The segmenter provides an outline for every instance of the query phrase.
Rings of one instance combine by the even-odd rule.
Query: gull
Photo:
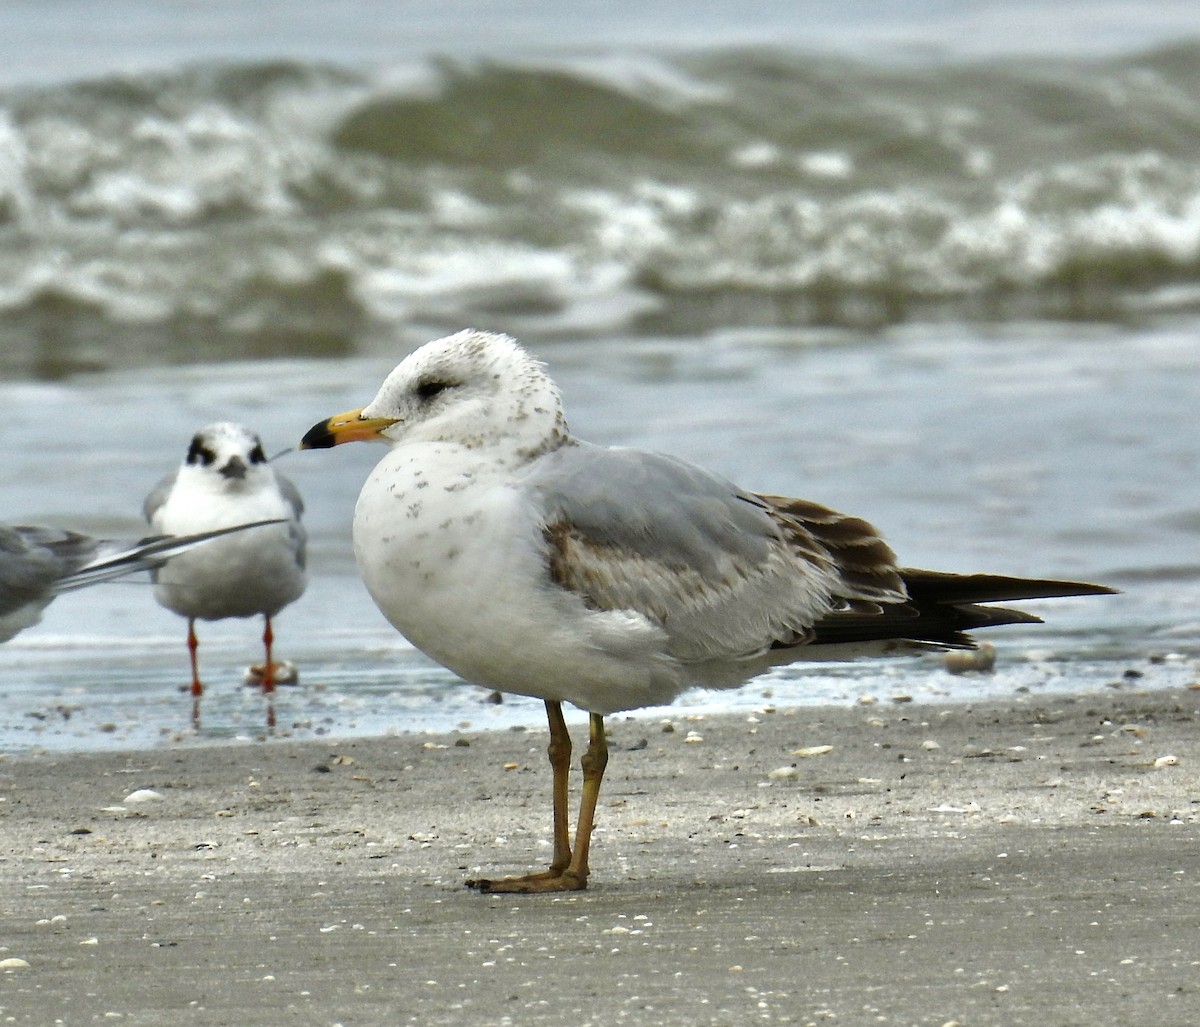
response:
[[[201,550],[181,555],[155,572],[155,597],[161,605],[187,618],[193,697],[204,694],[198,670],[196,621],[263,615],[265,663],[250,670],[261,675],[263,693],[273,692],[282,667],[274,662],[272,618],[302,594],[306,586],[305,533],[300,521],[304,503],[294,485],[270,466],[258,436],[240,424],[219,421],[200,430],[192,439],[181,467],[160,481],[145,499],[145,517],[157,531],[176,533],[208,530],[254,519],[274,519],[277,523],[253,532],[218,540]]]
[[[541,698],[546,706],[553,785],[553,860],[548,870],[517,877],[467,881],[468,886],[491,892],[555,892],[586,888],[595,809],[608,756],[603,717],[614,712],[667,703],[690,686],[733,687],[778,664],[802,660],[834,645],[849,653],[905,648],[905,643],[969,648],[968,629],[1040,619],[1022,611],[978,605],[985,602],[1108,593],[1111,589],[1086,583],[943,573],[903,568],[872,525],[809,501],[748,491],[719,476],[669,455],[589,444],[570,435],[558,390],[543,366],[506,335],[469,330],[426,344],[399,363],[367,406],[322,420],[305,435],[300,448],[325,448],[349,441],[381,440],[392,447],[372,472],[358,497],[353,524],[354,551],[367,588],[383,615],[420,650],[467,681],[492,689]],[[582,759],[582,791],[573,844],[568,829],[568,777],[572,744],[561,710],[567,702],[589,713],[589,745]]]
[[[219,536],[275,522],[261,521],[181,536],[149,536],[136,541],[99,539],[83,533],[51,527],[18,525],[0,525],[0,642],[8,641],[22,630],[39,622],[44,609],[58,594],[159,567],[172,557]]]

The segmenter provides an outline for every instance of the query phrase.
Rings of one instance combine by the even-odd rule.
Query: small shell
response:
[[[152,789],[138,789],[125,797],[123,801],[126,804],[136,804],[160,800],[164,798],[162,794]]]
[[[299,674],[298,667],[290,661],[284,660],[274,664],[274,685],[292,686],[299,684]],[[265,667],[261,665],[250,665],[243,673],[243,684],[250,687],[261,686],[265,675]]]
[[[803,747],[792,752],[792,755],[803,758],[825,755],[833,750],[833,745],[819,745],[815,746]]]
[[[936,806],[932,806],[927,808],[929,812],[964,814],[981,812],[981,808],[976,802],[972,801],[966,804],[961,806],[948,803],[943,803]]]
[[[976,672],[988,672],[994,669],[996,658],[996,650],[993,644],[984,642],[980,644],[975,650],[955,650],[947,652],[943,657],[945,669],[950,673],[957,674]]]

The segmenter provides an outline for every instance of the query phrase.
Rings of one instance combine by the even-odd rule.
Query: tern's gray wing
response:
[[[904,602],[904,589],[891,552],[865,521],[845,517],[813,504],[803,504],[804,518],[792,513],[775,498],[754,495],[705,470],[665,455],[579,444],[556,451],[535,463],[528,483],[541,505],[550,574],[556,583],[578,593],[595,609],[637,611],[663,627],[675,658],[689,662],[754,656],[774,647],[808,642],[815,624],[833,612],[852,608],[865,615],[885,604]]]
[[[175,483],[178,474],[178,470],[171,472],[160,479],[146,496],[143,506],[143,513],[146,521],[153,525],[156,513],[165,503]]]
[[[291,480],[276,471],[275,477],[282,495],[292,509],[295,517],[298,521],[304,510],[304,503],[299,491]]]
[[[293,511],[293,519],[290,526],[290,536],[295,552],[297,564],[302,570],[306,568],[306,555],[307,533],[300,520],[304,507],[304,503],[299,491],[291,480],[276,471],[275,476],[278,486],[283,497]]]

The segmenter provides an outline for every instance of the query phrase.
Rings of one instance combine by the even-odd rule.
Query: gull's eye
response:
[[[252,464],[267,463],[267,458],[260,442],[250,451],[249,459]]]
[[[451,387],[450,383],[440,380],[432,379],[419,382],[416,388],[417,395],[423,400],[431,399],[443,391]]]
[[[186,457],[186,462],[191,465],[199,465],[208,466],[213,464],[216,458],[215,453],[205,445],[200,436],[195,436],[192,441]]]

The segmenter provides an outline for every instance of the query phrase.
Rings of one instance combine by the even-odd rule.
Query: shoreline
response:
[[[559,896],[480,896],[462,887],[467,876],[524,872],[548,859],[550,822],[544,728],[15,757],[0,759],[0,1020],[21,1024],[110,1020],[126,1024],[463,1023],[841,1023],[982,1024],[1139,1022],[1152,1002],[1156,1024],[1192,1024],[1200,1007],[1200,870],[1200,690],[1184,689],[1019,697],[1003,701],[815,707],[651,721],[610,717],[611,757],[598,813],[589,891]]]
[[[33,691],[16,685],[0,718],[0,759],[46,754],[151,751],[296,741],[513,730],[545,725],[541,701],[512,695],[497,703],[486,688],[469,685],[410,649],[403,653],[401,674],[426,673],[422,686],[396,685],[394,654],[361,666],[305,660],[301,687],[278,689],[271,704],[278,727],[267,727],[272,717],[258,689],[243,687],[241,671],[220,663],[224,676],[211,675],[202,704],[202,728],[198,733],[189,719],[190,699],[184,686],[164,689],[162,679],[174,681],[178,661],[173,650],[165,670],[157,664],[135,676],[119,677],[108,667],[80,662],[68,672],[48,667],[40,673],[56,684]],[[691,716],[747,715],[771,706],[816,709],[878,703],[882,707],[906,698],[916,707],[928,705],[973,705],[1022,700],[1047,702],[1087,690],[1182,689],[1197,679],[1193,647],[1149,647],[1146,651],[1086,652],[1051,634],[1046,649],[1031,644],[1043,631],[1021,639],[997,639],[997,672],[974,673],[972,652],[931,652],[878,660],[812,661],[787,668],[785,677],[765,675],[736,689],[689,689],[672,704],[620,714],[649,722]]]

